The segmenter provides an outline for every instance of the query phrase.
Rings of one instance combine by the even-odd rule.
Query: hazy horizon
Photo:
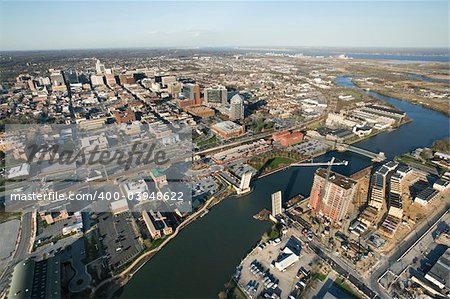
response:
[[[0,51],[104,49],[148,48],[277,48],[281,47],[336,48],[449,48],[448,9],[448,1],[425,2],[383,1],[335,2],[204,2],[160,2],[146,1],[142,2],[108,1],[92,2],[0,1]]]

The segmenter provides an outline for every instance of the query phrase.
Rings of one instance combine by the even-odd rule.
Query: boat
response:
[[[201,218],[207,214],[208,212],[209,214],[209,210],[207,209],[200,215],[200,219]]]

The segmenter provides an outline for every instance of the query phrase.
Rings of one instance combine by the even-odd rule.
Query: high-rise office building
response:
[[[185,99],[194,100],[194,104],[197,105],[201,105],[200,90],[199,85],[197,84],[188,83],[183,85],[181,93],[182,95]]]
[[[276,216],[280,214],[282,211],[282,195],[281,191],[277,191],[271,195],[272,205],[272,216]]]
[[[164,76],[163,78],[162,76],[161,82],[164,87],[168,87],[169,84],[172,83],[176,82],[176,77],[174,76]]]
[[[221,86],[215,86],[211,87],[205,88],[204,93],[204,98],[206,103],[211,104],[216,104],[225,105],[227,102],[227,90],[225,87]]]
[[[91,82],[93,86],[105,85],[104,84],[104,79],[102,75],[92,75],[91,78]]]
[[[237,94],[233,96],[230,101],[230,112],[229,117],[230,115],[230,120],[239,120],[244,119],[244,102],[242,97],[238,94]]]
[[[327,169],[319,168],[315,173],[314,180],[309,201],[309,203],[314,212],[321,214],[333,221],[341,221],[346,216],[349,205],[352,201],[356,193],[357,183],[349,178],[331,171],[327,183],[326,181]]]
[[[70,70],[64,74],[66,74],[67,81],[70,83],[68,84],[75,84],[80,83],[78,78],[78,74],[77,72],[73,70]]]
[[[100,62],[101,61],[97,59],[95,67],[96,69],[96,73],[99,74],[104,74],[105,72],[105,65]]]
[[[107,70],[105,77],[107,85],[112,86],[116,85],[117,84],[116,79],[114,73],[111,72],[111,69],[109,73]]]
[[[181,91],[182,86],[180,82],[173,82],[168,84],[168,92],[172,97],[176,97]]]
[[[61,71],[53,71],[50,76],[51,82],[52,82],[52,86],[60,86],[65,85],[65,83],[63,75]]]

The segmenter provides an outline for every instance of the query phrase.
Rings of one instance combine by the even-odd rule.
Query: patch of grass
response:
[[[214,134],[211,138],[198,142],[197,145],[199,147],[204,147],[204,146],[217,143],[217,138]]]
[[[286,165],[290,164],[294,162],[295,161],[289,158],[283,157],[276,157],[272,159],[269,164],[268,167],[272,169],[277,168],[281,165],[281,164]]]
[[[83,237],[86,253],[86,258],[82,261],[86,264],[96,259],[101,256],[100,245],[98,244],[96,236],[95,237],[92,233],[88,236]]]
[[[267,130],[272,128],[274,124],[275,123],[270,122],[266,122],[264,118],[260,118],[256,120],[255,128],[256,132],[261,132],[263,130]]]
[[[313,279],[317,279],[321,281],[325,281],[325,280],[327,276],[327,275],[321,272],[315,272],[317,273],[313,273],[312,277]]]
[[[20,219],[21,215],[21,212],[16,212],[12,213],[8,212],[0,211],[0,223],[1,223],[16,219]]]
[[[157,239],[152,242],[151,243],[147,250],[151,250],[156,248],[167,238],[165,237],[163,238]]]

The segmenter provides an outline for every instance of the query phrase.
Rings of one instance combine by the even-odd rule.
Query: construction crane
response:
[[[339,162],[335,162],[335,157],[332,157],[330,161],[326,162],[313,162],[313,161],[305,163],[295,163],[290,165],[295,167],[308,166],[328,166],[327,168],[324,185],[323,186],[320,190],[319,197],[319,201],[317,207],[317,212],[320,212],[320,210],[323,200],[324,199],[326,194],[329,181],[329,179],[331,172],[331,167],[337,165],[342,165],[346,166],[348,165],[348,161],[344,160]],[[321,230],[321,221],[319,221],[319,233]]]

